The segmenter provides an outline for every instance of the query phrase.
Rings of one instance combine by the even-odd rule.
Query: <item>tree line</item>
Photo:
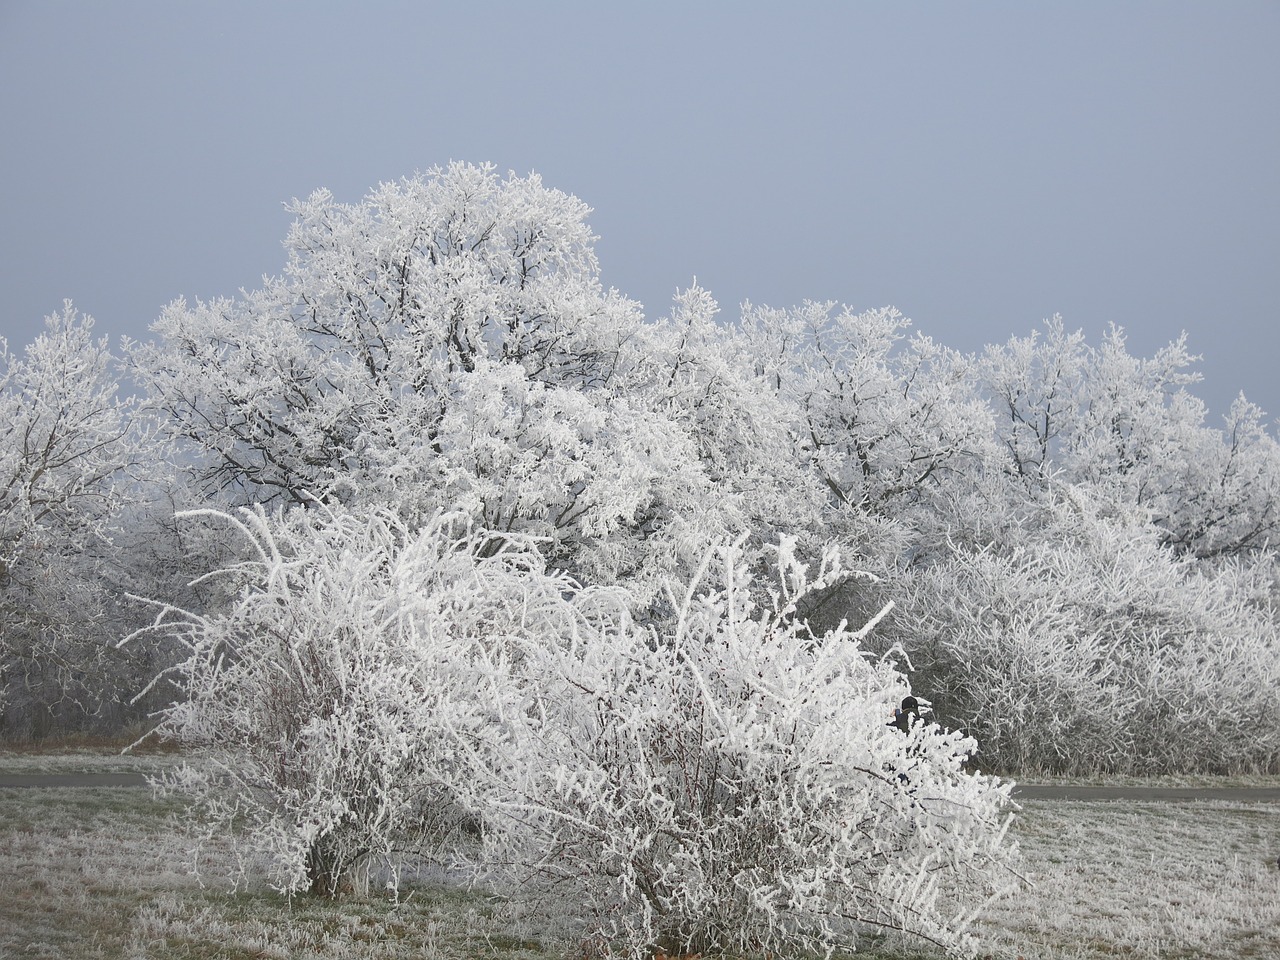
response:
[[[284,272],[236,298],[168,305],[153,326],[154,339],[113,352],[69,303],[24,350],[0,354],[0,574],[6,735],[124,721],[120,697],[132,694],[173,651],[115,648],[147,613],[136,597],[203,605],[196,579],[224,549],[216,533],[173,520],[177,509],[329,505],[390,512],[412,527],[438,510],[460,511],[486,530],[535,537],[549,566],[585,584],[627,587],[644,617],[662,618],[664,584],[687,576],[712,544],[742,541],[752,558],[785,535],[810,559],[831,543],[878,584],[836,589],[814,614],[836,622],[892,598],[896,612],[874,635],[878,651],[898,648],[917,688],[947,724],[979,734],[984,759],[997,769],[1275,768],[1277,688],[1272,584],[1280,457],[1261,410],[1240,397],[1219,426],[1210,426],[1184,336],[1148,358],[1132,357],[1119,326],[1094,345],[1056,319],[973,356],[939,345],[891,308],[860,312],[826,302],[779,310],[746,304],[734,322],[722,322],[710,293],[696,287],[679,294],[667,316],[648,321],[637,303],[601,286],[584,204],[531,178],[499,178],[491,167],[458,165],[380,187],[357,205],[340,204],[324,190],[294,204]]]

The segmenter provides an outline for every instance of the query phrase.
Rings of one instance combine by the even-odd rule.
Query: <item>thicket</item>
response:
[[[966,952],[971,911],[1015,882],[1005,837],[1009,784],[962,770],[973,741],[924,723],[904,735],[884,721],[909,686],[890,662],[870,657],[846,626],[816,635],[795,616],[797,600],[847,576],[829,552],[812,582],[787,541],[776,547],[771,591],[759,601],[741,550],[731,546],[709,553],[691,581],[668,596],[675,614],[663,627],[640,625],[630,614],[636,598],[617,588],[584,587],[548,569],[533,540],[476,529],[463,514],[437,514],[412,530],[390,513],[326,508],[272,515],[247,508],[233,515],[205,511],[183,517],[236,531],[245,547],[237,562],[209,574],[233,600],[212,614],[166,607],[131,643],[157,633],[179,638],[188,653],[171,675],[187,696],[164,712],[159,733],[215,760],[182,767],[167,785],[193,799],[210,830],[238,832],[281,890],[332,896],[368,893],[371,874],[396,883],[401,864],[426,859],[531,899],[573,905],[584,944],[600,952],[804,952],[853,949],[868,926],[897,929]]]

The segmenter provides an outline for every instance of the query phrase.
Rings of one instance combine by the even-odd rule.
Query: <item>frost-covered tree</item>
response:
[[[743,548],[761,565],[768,566],[761,549],[782,536],[797,537],[802,555],[817,560],[834,530],[824,508],[828,494],[819,480],[795,452],[794,434],[801,415],[793,397],[778,388],[776,365],[762,362],[763,355],[785,331],[770,328],[765,335],[748,324],[719,322],[719,306],[709,292],[696,285],[677,294],[669,315],[642,327],[637,342],[643,346],[629,388],[636,399],[676,424],[691,439],[686,452],[707,484],[699,495],[677,502],[689,515],[682,524],[689,533],[685,555],[699,562],[710,543],[744,537]],[[692,573],[692,566],[667,572],[683,580]],[[846,527],[840,532],[853,538],[853,528]]]
[[[1234,401],[1220,428],[1189,429],[1174,449],[1161,451],[1162,460],[1155,485],[1162,495],[1152,508],[1162,542],[1176,552],[1206,560],[1225,558],[1255,558],[1264,564],[1274,552],[1280,533],[1280,443],[1266,430],[1264,412],[1241,395]]]
[[[983,381],[994,410],[996,435],[1008,458],[1008,470],[1024,480],[1029,489],[1036,490],[1051,477],[1064,432],[1070,436],[1074,431],[1088,363],[1086,342],[1082,331],[1066,332],[1062,318],[1057,315],[1027,337],[1014,337],[1002,345],[987,347],[982,368]]]
[[[132,494],[130,474],[142,463],[144,447],[128,402],[120,397],[106,340],[93,338],[93,320],[66,302],[61,312],[46,318],[44,331],[19,354],[0,339],[0,710],[10,708],[3,724],[12,732],[38,734],[59,716],[97,708],[110,690],[109,640],[121,626],[119,556],[114,540],[115,525]]]
[[[481,365],[517,364],[525,375],[544,384],[584,388],[608,382],[620,351],[640,318],[635,304],[600,286],[584,203],[543,186],[537,177],[500,179],[490,166],[457,165],[380,187],[359,204],[341,204],[324,190],[293,204],[285,273],[237,299],[170,304],[154,327],[161,343],[137,348],[133,356],[155,402],[203,456],[203,476],[213,487],[239,487],[255,502],[307,502],[314,497],[341,501],[407,498],[402,484],[430,475],[455,382]]]
[[[859,518],[862,530],[870,518],[898,528],[896,550],[892,530],[882,531],[885,549],[895,550],[890,563],[932,546],[933,533],[945,519],[946,501],[981,471],[992,454],[991,419],[977,392],[967,359],[921,335],[908,336],[909,321],[893,308],[859,313],[827,303],[809,303],[790,312],[749,307],[742,322],[752,333],[761,362],[773,372],[780,393],[789,398],[798,420],[792,424],[794,454],[825,487],[829,501],[828,522],[847,526],[849,513]]]
[[[1262,412],[1240,397],[1225,418],[1222,430],[1207,426],[1205,405],[1187,391],[1199,378],[1184,335],[1145,359],[1129,354],[1123,329],[1111,327],[1098,348],[1088,344],[1080,332],[1068,333],[1057,316],[1030,336],[987,348],[982,362],[985,388],[992,403],[1007,471],[1020,478],[1029,498],[1040,499],[1053,483],[1087,488],[1094,503],[1111,503],[1119,515],[1136,507],[1159,529],[1161,541],[1175,551],[1206,559],[1253,553],[1269,544],[1280,528],[1274,504],[1280,477],[1280,450],[1264,428]]]
[[[237,299],[170,304],[153,328],[159,340],[132,350],[139,378],[168,427],[189,445],[206,492],[241,502],[326,503],[391,509],[409,521],[458,505],[489,529],[544,536],[552,560],[586,581],[648,583],[651,593],[671,557],[708,539],[695,518],[716,501],[689,434],[634,389],[642,317],[636,304],[601,286],[583,202],[544,186],[536,176],[500,178],[491,167],[455,164],[379,188],[357,205],[341,204],[323,190],[294,205],[285,272]]]

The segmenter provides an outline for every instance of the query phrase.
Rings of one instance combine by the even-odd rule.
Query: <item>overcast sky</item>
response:
[[[579,196],[591,206],[604,279],[660,316],[695,275],[733,318],[742,300],[779,306],[830,298],[861,309],[894,304],[937,341],[968,351],[1027,332],[1055,312],[1096,342],[1110,321],[1127,328],[1132,351],[1146,355],[1185,330],[1206,378],[1197,392],[1220,414],[1239,390],[1280,417],[1280,315],[1280,2],[892,2],[470,3],[75,2],[0,0],[0,335],[21,346],[68,296],[113,339],[142,336],[168,300],[228,295],[282,269],[287,200],[323,187],[354,203],[376,184],[453,160],[489,161]]]

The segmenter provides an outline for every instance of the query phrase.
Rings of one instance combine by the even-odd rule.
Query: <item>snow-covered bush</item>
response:
[[[164,609],[152,629],[186,642],[190,656],[170,675],[184,695],[164,712],[160,731],[205,754],[169,782],[190,793],[213,830],[235,827],[266,860],[277,888],[333,896],[366,888],[371,866],[399,867],[404,855],[442,855],[489,877],[592,906],[582,937],[609,951],[809,951],[851,947],[868,927],[898,929],[963,951],[971,911],[1006,885],[1008,785],[961,769],[973,741],[922,723],[905,735],[887,722],[907,683],[890,662],[870,660],[846,625],[816,636],[795,615],[800,600],[843,576],[832,553],[812,582],[788,540],[778,548],[779,586],[762,606],[738,547],[711,555],[686,590],[669,598],[678,613],[668,628],[641,627],[629,618],[631,599],[618,589],[583,588],[548,571],[530,541],[478,532],[460,514],[438,515],[412,531],[392,514],[316,510],[274,514],[197,512],[183,519],[233,525],[248,549],[244,560],[213,573],[232,599],[216,613]]]
[[[886,724],[907,683],[889,661],[871,661],[860,646],[861,634],[844,626],[815,636],[794,616],[799,600],[842,575],[831,553],[812,582],[785,540],[779,550],[780,584],[767,604],[755,603],[740,549],[711,555],[684,592],[671,598],[676,621],[661,634],[618,630],[610,644],[573,641],[531,650],[526,660],[540,675],[523,777],[494,787],[494,801],[513,820],[511,861],[591,915],[588,936],[603,950],[770,954],[851,949],[868,927],[900,929],[963,953],[967,917],[1011,879],[1003,869],[1011,850],[1002,842],[1009,786],[961,768],[973,742],[933,725],[918,724],[908,736]]]
[[[1079,487],[1070,489],[1022,539],[980,548],[956,545],[952,559],[908,579],[902,640],[916,669],[915,684],[926,690],[941,718],[970,732],[980,742],[982,763],[989,769],[1078,773],[1105,770],[1141,773],[1196,771],[1275,770],[1280,762],[1280,638],[1269,596],[1270,568],[1241,562],[1213,568],[1176,555],[1160,542],[1160,531],[1139,515],[1103,515]]]
[[[511,677],[512,637],[555,637],[576,629],[569,581],[546,573],[539,553],[517,540],[493,538],[471,529],[461,515],[436,515],[412,532],[391,514],[312,510],[273,514],[247,509],[234,515],[200,510],[183,519],[234,525],[249,551],[242,561],[208,575],[221,581],[232,602],[206,614],[164,608],[151,631],[185,642],[189,656],[162,679],[176,683],[181,697],[164,712],[158,732],[204,754],[203,761],[184,768],[169,785],[192,795],[199,813],[215,830],[241,824],[252,849],[266,855],[273,884],[287,893],[308,890],[328,897],[365,887],[370,867],[380,863],[395,870],[402,854],[484,834],[465,770],[501,771],[513,758],[503,735],[520,709]]]

